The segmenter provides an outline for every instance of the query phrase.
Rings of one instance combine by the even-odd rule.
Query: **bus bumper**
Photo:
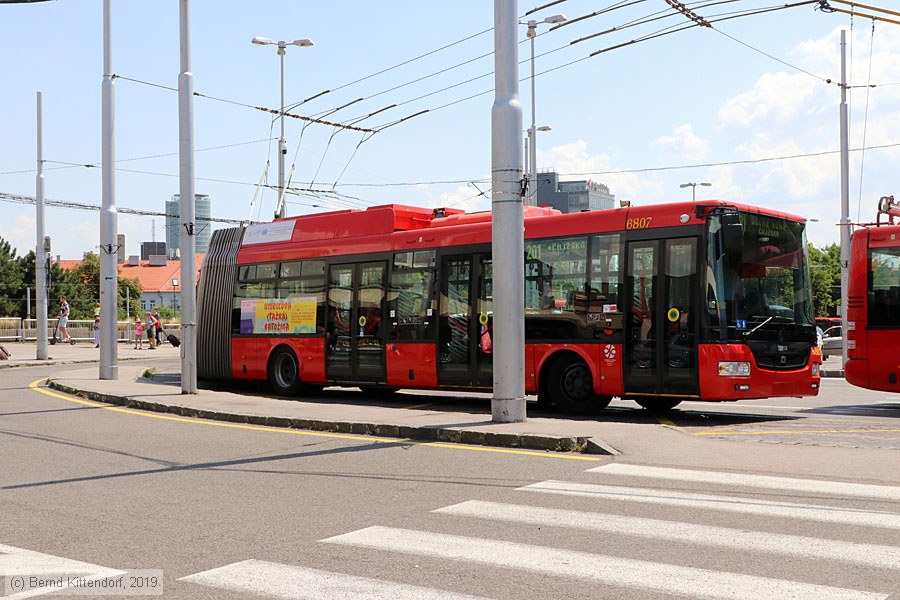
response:
[[[730,344],[718,345],[706,344],[699,347],[699,360],[700,396],[702,400],[712,401],[754,399],[773,397],[794,397],[817,396],[820,385],[821,352],[816,346],[810,350],[810,357],[805,367],[792,370],[779,370],[763,369],[758,366],[750,349],[742,344]],[[749,375],[720,375],[720,363],[749,363]]]

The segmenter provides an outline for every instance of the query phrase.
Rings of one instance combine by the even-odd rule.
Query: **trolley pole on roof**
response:
[[[841,291],[841,319],[843,340],[841,369],[845,368],[848,358],[848,330],[847,313],[851,226],[849,216],[849,186],[848,111],[846,99],[847,84],[846,79],[846,57],[845,30],[841,30],[841,92],[840,115],[841,173],[841,206],[840,239]]]
[[[523,144],[521,135],[523,118],[519,95],[517,27],[518,21],[517,0],[494,0],[495,34],[495,98],[492,110],[492,228],[493,290],[493,378],[492,421],[497,422],[521,422],[526,420],[524,392],[524,230],[522,185],[523,173]]]
[[[190,40],[190,0],[179,0],[180,41],[180,63],[181,71],[178,78],[179,116],[180,231],[181,269],[183,283],[181,294],[182,347],[181,354],[181,385],[183,394],[197,393],[196,354],[197,350],[196,329],[196,298],[195,294],[196,278],[196,261],[194,141],[193,76],[191,71]]]
[[[102,203],[100,215],[100,332],[101,338],[99,376],[100,380],[118,380],[117,356],[118,290],[117,281],[118,267],[117,211],[115,197],[115,93],[111,54],[111,0],[103,0],[103,70],[102,93]]]

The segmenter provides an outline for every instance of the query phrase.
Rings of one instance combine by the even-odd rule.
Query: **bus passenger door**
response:
[[[482,387],[493,387],[492,363],[493,359],[493,297],[492,274],[492,260],[490,256],[482,255],[478,257],[477,282],[477,341],[475,351],[475,385]]]
[[[697,342],[698,336],[697,309],[699,290],[697,271],[697,239],[692,237],[659,240],[631,241],[627,244],[626,312],[624,355],[624,387],[626,394],[656,396],[695,396],[699,394],[699,383],[697,379]]]
[[[369,383],[381,383],[385,381],[385,348],[384,337],[385,325],[382,318],[384,311],[386,262],[371,262],[356,264],[332,265],[329,269],[326,364],[326,376],[330,381]]]
[[[438,352],[438,381],[440,385],[466,387],[491,387],[493,383],[492,370],[493,341],[492,280],[492,263],[489,255],[446,256],[441,259]]]

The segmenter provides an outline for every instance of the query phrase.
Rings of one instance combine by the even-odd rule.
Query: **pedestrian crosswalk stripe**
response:
[[[612,463],[587,470],[592,473],[671,480],[682,482],[693,482],[761,488],[808,493],[837,495],[893,501],[900,501],[900,487],[832,481],[787,478],[771,476],[644,466],[619,463]]]
[[[247,560],[180,578],[178,580],[222,589],[268,595],[272,597],[294,600],[320,600],[324,598],[339,598],[343,600],[486,600],[483,598],[416,586],[386,582],[379,580],[259,560]]]
[[[573,578],[622,587],[711,600],[757,600],[761,598],[790,598],[794,600],[885,600],[888,594],[825,586],[821,585],[644,561],[510,542],[375,526],[322,540],[323,542],[435,558],[467,561],[484,565],[522,570],[545,575]]]
[[[571,495],[598,499],[645,503],[725,511],[784,518],[814,520],[824,522],[896,529],[900,529],[900,514],[887,512],[850,509],[833,506],[780,502],[736,497],[629,487],[575,483],[549,480],[518,488],[520,490],[565,495]]]
[[[772,533],[748,531],[729,528],[617,515],[480,501],[469,501],[431,511],[435,513],[485,519],[497,521],[595,531],[654,539],[710,546],[740,551],[753,551],[801,558],[834,560],[879,568],[900,569],[900,548],[895,547]]]

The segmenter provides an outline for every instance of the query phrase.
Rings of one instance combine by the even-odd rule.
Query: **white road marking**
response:
[[[805,494],[820,494],[848,496],[880,500],[900,501],[900,487],[832,481],[787,478],[770,476],[672,468],[653,467],[619,463],[609,463],[586,471],[595,473],[647,478],[749,487],[801,492]]]
[[[218,588],[269,595],[274,597],[295,600],[320,600],[324,598],[339,598],[343,600],[486,600],[482,598],[422,587],[386,582],[379,580],[258,560],[247,560],[180,578],[178,580]]]
[[[323,542],[437,558],[466,561],[493,566],[517,569],[552,576],[573,578],[623,587],[711,600],[757,600],[761,598],[789,598],[795,600],[885,600],[887,594],[824,586],[813,584],[635,560],[517,543],[383,527],[371,527],[323,540]]]
[[[6,588],[13,591],[12,595],[2,596],[3,600],[16,600],[48,594],[54,591],[58,594],[66,592],[47,588],[36,588],[32,586],[24,591],[16,593],[13,589],[12,578],[33,576],[37,577],[46,576],[75,576],[89,580],[97,580],[120,575],[126,572],[97,565],[55,556],[20,548],[0,544],[0,577],[6,578]],[[63,588],[67,582],[63,579]]]
[[[835,560],[878,568],[900,569],[900,548],[895,547],[771,533],[749,531],[720,527],[607,514],[479,501],[468,501],[432,511],[436,513],[508,522],[604,532],[651,539],[712,546],[741,552],[752,551],[803,558]]]
[[[814,520],[824,522],[896,529],[900,529],[900,514],[876,511],[857,510],[830,506],[780,502],[733,497],[630,487],[573,483],[550,480],[518,488],[519,490],[621,501],[717,510],[775,517]]]

